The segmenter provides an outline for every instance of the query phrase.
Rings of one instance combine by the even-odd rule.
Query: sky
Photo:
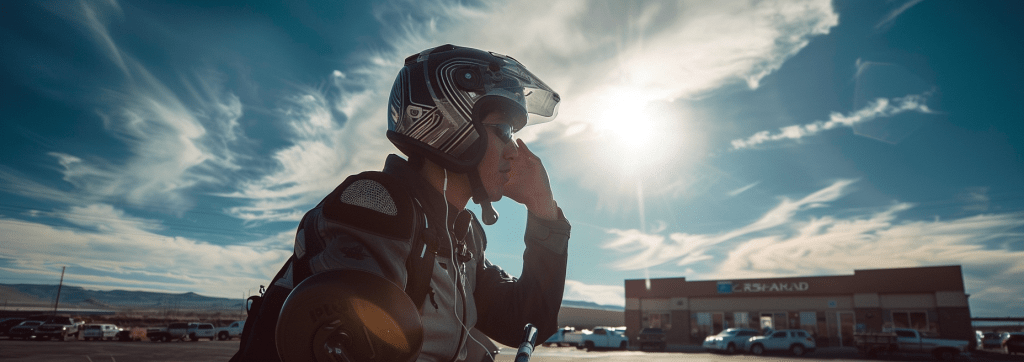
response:
[[[564,299],[624,306],[624,279],[684,277],[691,281],[851,274],[858,269],[960,265],[974,317],[1024,316],[1024,71],[1024,25],[1019,20],[1024,2],[1007,1],[460,1],[292,1],[15,1],[0,11],[0,88],[0,283],[56,284],[65,265],[64,283],[99,290],[120,289],[194,293],[240,299],[267,284],[291,252],[296,222],[349,174],[380,169],[387,154],[398,152],[385,137],[387,95],[405,57],[447,42],[511,55],[561,94],[559,117],[516,133],[544,160],[557,202],[572,225]],[[488,258],[514,275],[521,273],[526,208],[507,199],[494,203],[501,220],[488,228]]]

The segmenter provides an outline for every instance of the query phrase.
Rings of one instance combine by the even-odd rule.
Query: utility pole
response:
[[[59,305],[59,301],[62,285],[62,283],[64,275],[66,269],[65,265],[63,268],[62,266],[62,272],[56,298],[55,303],[54,310],[53,314],[56,315],[58,306]]]

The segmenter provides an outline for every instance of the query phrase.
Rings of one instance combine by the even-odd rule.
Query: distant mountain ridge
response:
[[[244,302],[240,299],[209,297],[190,292],[178,294],[140,291],[115,290],[109,291],[91,290],[75,286],[63,285],[60,294],[60,306],[65,307],[75,306],[84,308],[113,309],[214,309],[239,310]],[[13,304],[52,305],[57,293],[58,285],[20,284],[0,284],[0,306],[9,301]],[[605,305],[583,301],[563,300],[562,306],[578,308],[612,310],[621,311],[625,309],[621,306]]]
[[[60,307],[75,307],[109,309],[206,309],[215,310],[220,309],[239,310],[244,302],[240,299],[235,299],[209,297],[190,292],[177,294],[153,292],[118,290],[107,291],[89,290],[81,287],[65,285],[60,289]],[[6,299],[6,295],[17,296],[9,301],[12,305],[26,305],[53,304],[57,295],[57,285],[22,284],[0,284],[0,299]],[[0,300],[0,304],[7,301]]]
[[[570,307],[590,309],[598,309],[607,310],[624,311],[624,307],[620,306],[610,305],[603,305],[592,302],[583,301],[563,300],[562,305],[564,307]]]

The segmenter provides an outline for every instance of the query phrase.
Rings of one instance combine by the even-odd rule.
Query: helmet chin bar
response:
[[[467,173],[472,191],[472,197],[473,201],[481,206],[483,223],[486,225],[493,225],[498,219],[498,214],[492,206],[486,189],[483,185],[481,178],[479,174],[479,170],[475,170]]]

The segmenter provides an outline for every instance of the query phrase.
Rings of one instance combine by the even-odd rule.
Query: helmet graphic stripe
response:
[[[465,140],[471,135],[473,134],[473,128],[470,124],[466,124],[458,130],[456,134],[449,138],[450,139],[439,147],[443,152],[450,153],[455,153],[455,151],[462,151],[456,149],[457,146],[461,146],[468,143],[462,142]]]

